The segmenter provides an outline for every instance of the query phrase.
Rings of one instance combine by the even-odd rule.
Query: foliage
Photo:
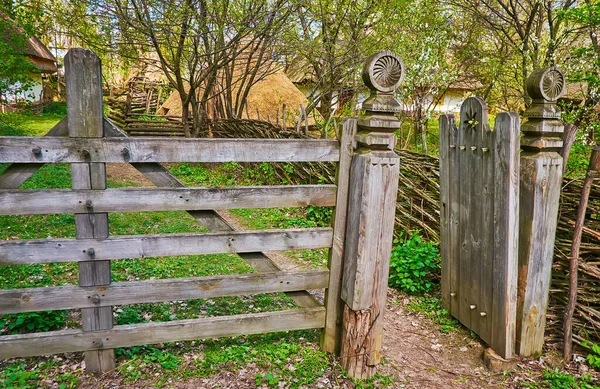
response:
[[[591,375],[583,374],[578,378],[566,372],[557,370],[546,370],[543,375],[544,381],[533,383],[524,383],[523,386],[529,388],[567,389],[596,389],[600,388],[594,384],[595,380]]]
[[[424,242],[422,238],[418,233],[414,232],[409,236],[401,235],[400,238],[395,240],[390,260],[390,270],[389,285],[393,287],[411,294],[426,292],[430,292],[439,277],[440,265],[439,251],[433,242]]]
[[[33,84],[32,72],[36,69],[26,55],[27,46],[26,41],[29,37],[25,30],[14,21],[10,19],[2,17],[0,13],[0,48],[0,57],[3,59],[0,62],[0,100],[12,99],[16,96],[27,92]]]
[[[15,334],[29,332],[43,332],[60,329],[64,328],[66,324],[67,312],[59,310],[60,311],[48,311],[13,314],[4,315],[0,317],[0,333],[5,332],[9,334]]]
[[[597,370],[600,370],[600,346],[596,344],[592,343],[588,341],[581,342],[583,347],[586,347],[589,353],[586,358],[590,366]]]

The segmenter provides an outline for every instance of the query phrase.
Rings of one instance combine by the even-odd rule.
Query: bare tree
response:
[[[177,0],[171,1],[149,0],[108,0],[103,3],[103,10],[114,17],[115,27],[120,31],[122,43],[134,46],[141,57],[146,53],[156,53],[160,67],[171,85],[179,94],[182,104],[182,121],[186,136],[197,136],[206,118],[208,101],[218,95],[221,72],[236,60],[241,51],[262,47],[268,53],[268,44],[289,13],[280,11],[286,8],[286,0],[269,1],[219,0]],[[244,69],[246,73],[257,73],[268,55],[253,55],[254,60]],[[226,115],[234,115],[241,111],[245,103],[245,95],[234,103],[240,106],[226,111]],[[255,76],[242,79],[242,84],[247,85],[258,81]]]

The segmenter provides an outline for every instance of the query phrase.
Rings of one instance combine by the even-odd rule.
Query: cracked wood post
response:
[[[65,57],[65,65],[68,129],[69,137],[84,137],[99,138],[104,136],[103,124],[102,80],[101,61],[92,50],[75,48],[69,51]],[[102,190],[106,189],[106,169],[104,163],[72,163],[72,189],[93,189]],[[100,240],[108,237],[108,213],[95,213],[91,202],[88,207],[89,213],[75,214],[76,238],[81,239],[91,238]],[[89,247],[88,252],[91,262],[79,262],[79,286],[109,285],[111,281],[110,261],[94,261],[94,247]],[[82,321],[83,331],[91,331],[112,329],[113,325],[112,307],[103,307],[82,309]],[[105,372],[115,368],[115,358],[114,349],[85,351],[86,371],[91,372]],[[102,342],[99,338],[95,343],[98,348],[102,348]],[[100,302],[101,296],[95,295],[93,300]]]
[[[518,277],[517,312],[517,352],[522,358],[541,355],[543,345],[556,229],[562,177],[563,158],[558,153],[563,145],[562,136],[565,127],[560,119],[561,114],[556,105],[556,101],[564,93],[566,82],[563,73],[555,67],[535,70],[527,80],[527,91],[532,100],[532,105],[523,114],[528,120],[521,127],[523,134],[521,141],[522,152],[520,159],[521,166],[520,189]]]
[[[344,265],[341,297],[344,302],[340,363],[350,376],[360,379],[370,377],[374,374],[381,357],[383,323],[392,244],[399,173],[399,157],[393,152],[396,141],[394,131],[400,128],[400,123],[394,115],[401,107],[392,94],[402,81],[404,70],[402,62],[394,53],[380,52],[368,58],[363,68],[363,79],[371,91],[371,96],[362,104],[367,113],[358,120],[358,133],[355,137],[357,148],[354,153],[350,170],[350,186],[344,255]]]

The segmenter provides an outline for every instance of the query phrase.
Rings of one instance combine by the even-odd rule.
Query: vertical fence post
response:
[[[103,114],[101,62],[97,55],[89,49],[71,49],[65,57],[65,66],[68,127],[69,137],[87,137],[98,138],[103,137]],[[104,163],[72,163],[72,189],[106,190],[106,169]],[[87,203],[88,213],[75,214],[76,234],[77,239],[104,239],[108,237],[108,213],[94,213],[94,203]],[[80,286],[98,286],[111,284],[110,261],[94,261],[95,249],[91,247],[86,250],[91,262],[79,262],[79,278]],[[113,328],[112,307],[103,307],[82,309],[82,319],[83,331],[93,331]],[[105,350],[87,351],[85,354],[86,370],[92,372],[103,372],[115,368],[114,350]],[[100,302],[101,298],[100,294],[93,294],[94,302]],[[98,348],[102,348],[102,339],[93,342]],[[81,151],[90,158],[90,151]]]
[[[333,237],[332,247],[329,252],[328,267],[330,274],[329,285],[325,292],[326,320],[321,339],[321,348],[327,352],[339,354],[340,350],[341,327],[343,310],[343,303],[340,299],[343,267],[344,244],[346,231],[347,212],[350,171],[350,167],[354,149],[353,144],[357,129],[357,120],[353,118],[345,118],[341,124],[340,139],[340,158],[337,169],[336,176],[337,191],[336,204],[332,217]]]
[[[399,157],[393,151],[396,141],[394,131],[400,128],[400,122],[393,114],[400,111],[400,106],[392,94],[402,81],[404,70],[402,62],[394,53],[381,52],[367,58],[363,70],[363,79],[371,91],[371,96],[362,104],[367,113],[358,120],[358,133],[355,138],[357,145],[351,164],[343,277],[341,296],[344,302],[342,339],[341,344],[341,364],[351,377],[366,378],[373,375],[380,360],[383,326],[383,314],[385,310],[390,257],[392,245],[399,174]]]
[[[564,93],[566,83],[565,78],[561,71],[554,67],[534,71],[527,80],[527,91],[532,100],[532,105],[523,114],[528,120],[522,125],[521,154],[519,245],[519,270],[517,306],[517,353],[525,357],[538,355],[542,351],[551,276],[551,272],[558,213],[563,161],[559,153],[563,143],[561,136],[564,130],[556,104],[557,99]]]

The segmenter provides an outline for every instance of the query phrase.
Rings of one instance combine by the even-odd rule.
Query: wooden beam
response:
[[[305,229],[291,229],[256,231],[204,233],[200,234],[171,234],[110,237],[102,240],[92,239],[53,239],[0,241],[0,265],[8,265],[34,263],[101,261],[101,260],[187,255],[230,253],[285,250],[312,249],[331,247],[333,234],[331,228],[309,228]]]
[[[31,288],[4,290],[0,291],[0,314],[83,308],[94,308],[107,306],[195,299],[206,299],[230,296],[249,295],[311,289],[327,288],[329,272],[325,270],[306,270],[295,272],[285,272],[232,275],[174,279],[152,280],[113,283],[103,286],[82,287],[74,285],[55,287]]]
[[[0,137],[0,162],[37,163],[82,162],[111,162],[115,163],[132,162],[281,162],[339,161],[339,146],[336,140],[308,139],[231,139],[169,138],[75,138],[53,137],[21,137]]]
[[[322,306],[318,308],[259,313],[164,322],[116,326],[111,330],[100,330],[92,332],[85,332],[78,330],[70,330],[56,331],[32,334],[0,336],[0,359],[91,350],[100,350],[149,344],[255,334],[283,331],[300,330],[315,328],[322,328],[324,323],[325,310]]]
[[[357,130],[357,119],[345,119],[341,125],[340,150],[340,161],[336,172],[337,194],[337,203],[332,216],[333,236],[333,245],[329,252],[328,265],[330,272],[329,288],[325,291],[326,317],[326,324],[322,334],[321,343],[321,348],[327,352],[339,354],[341,343],[343,308],[344,304],[341,298],[341,288],[343,269],[344,246],[346,231],[347,210],[349,187],[350,167],[352,159],[354,137]]]
[[[323,206],[335,206],[336,192],[336,185],[300,185],[298,186],[270,186],[211,188],[171,188],[167,189],[147,188],[129,188],[107,189],[102,191],[81,189],[76,190],[58,189],[36,190],[0,190],[0,215],[102,212],[136,212],[143,211],[227,209],[254,208],[301,207],[310,205]]]
[[[91,49],[71,49],[65,57],[65,65],[68,129],[69,138],[52,138],[70,142],[83,141],[94,138],[96,142],[104,136],[103,125],[102,79],[101,60]],[[85,163],[75,163],[71,164],[72,188],[76,190],[88,190],[102,192],[106,189],[106,168],[104,163],[86,163],[92,161],[80,161]],[[88,207],[75,215],[76,235],[77,239],[106,239],[109,234],[107,213],[99,213]],[[108,285],[111,281],[110,261],[91,261],[79,263],[79,281],[82,286]],[[112,307],[82,309],[82,321],[83,331],[107,330],[113,327]],[[115,365],[114,350],[91,351],[85,354],[86,370],[90,372],[102,372],[114,369]],[[47,150],[32,144],[31,155],[42,155]],[[9,146],[0,141],[1,149]]]

